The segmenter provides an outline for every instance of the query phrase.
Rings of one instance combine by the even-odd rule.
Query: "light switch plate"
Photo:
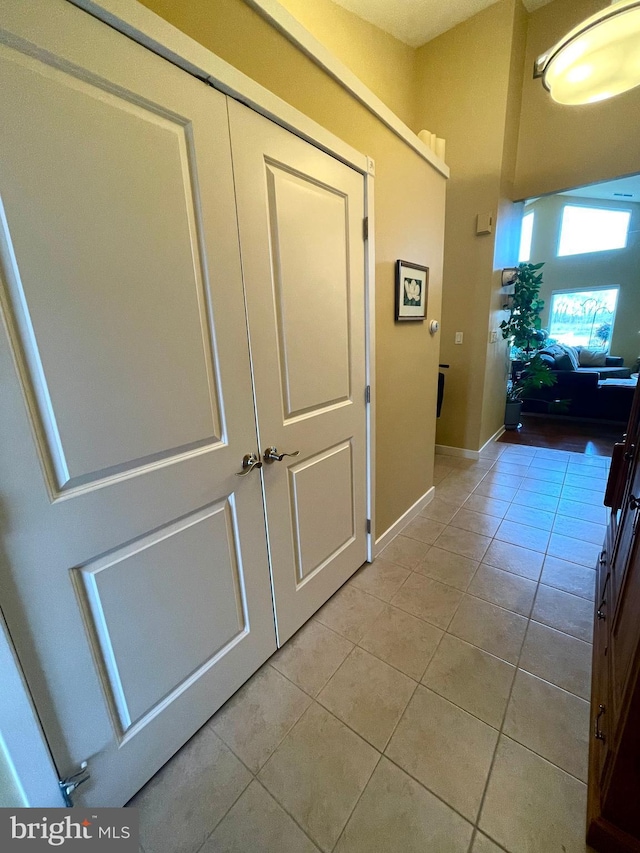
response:
[[[463,342],[463,332],[459,331],[455,332],[455,336],[454,343],[457,344],[462,344]]]
[[[490,333],[489,342],[492,343],[496,343],[498,340],[498,334],[496,330],[491,330]]]

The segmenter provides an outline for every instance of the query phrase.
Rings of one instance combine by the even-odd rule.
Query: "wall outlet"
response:
[[[455,334],[454,343],[459,345],[464,343],[463,342],[463,332],[459,331],[460,332],[455,332]]]
[[[491,330],[490,333],[489,342],[492,343],[496,343],[498,340],[498,334],[496,330]]]

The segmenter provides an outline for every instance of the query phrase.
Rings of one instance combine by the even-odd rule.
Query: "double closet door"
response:
[[[362,176],[61,0],[33,0],[27,13],[21,4],[6,4],[0,13],[0,102],[0,251],[2,440],[0,444],[0,600],[59,774],[66,777],[87,759],[92,779],[77,790],[76,804],[121,806],[366,559],[363,184]],[[263,465],[242,466],[252,453]]]

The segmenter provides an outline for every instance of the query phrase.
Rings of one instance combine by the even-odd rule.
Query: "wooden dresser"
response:
[[[640,853],[640,547],[638,542],[640,530],[640,398],[637,390],[624,443],[616,446],[605,501],[612,510],[606,538],[597,569],[593,658],[590,756],[589,760],[587,842],[600,853]]]

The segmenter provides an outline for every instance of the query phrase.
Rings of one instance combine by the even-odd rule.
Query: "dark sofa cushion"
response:
[[[548,356],[553,359],[553,363],[549,366],[554,370],[571,370],[575,368],[570,357],[563,347],[558,344],[554,344],[546,347],[540,351],[540,355]]]

